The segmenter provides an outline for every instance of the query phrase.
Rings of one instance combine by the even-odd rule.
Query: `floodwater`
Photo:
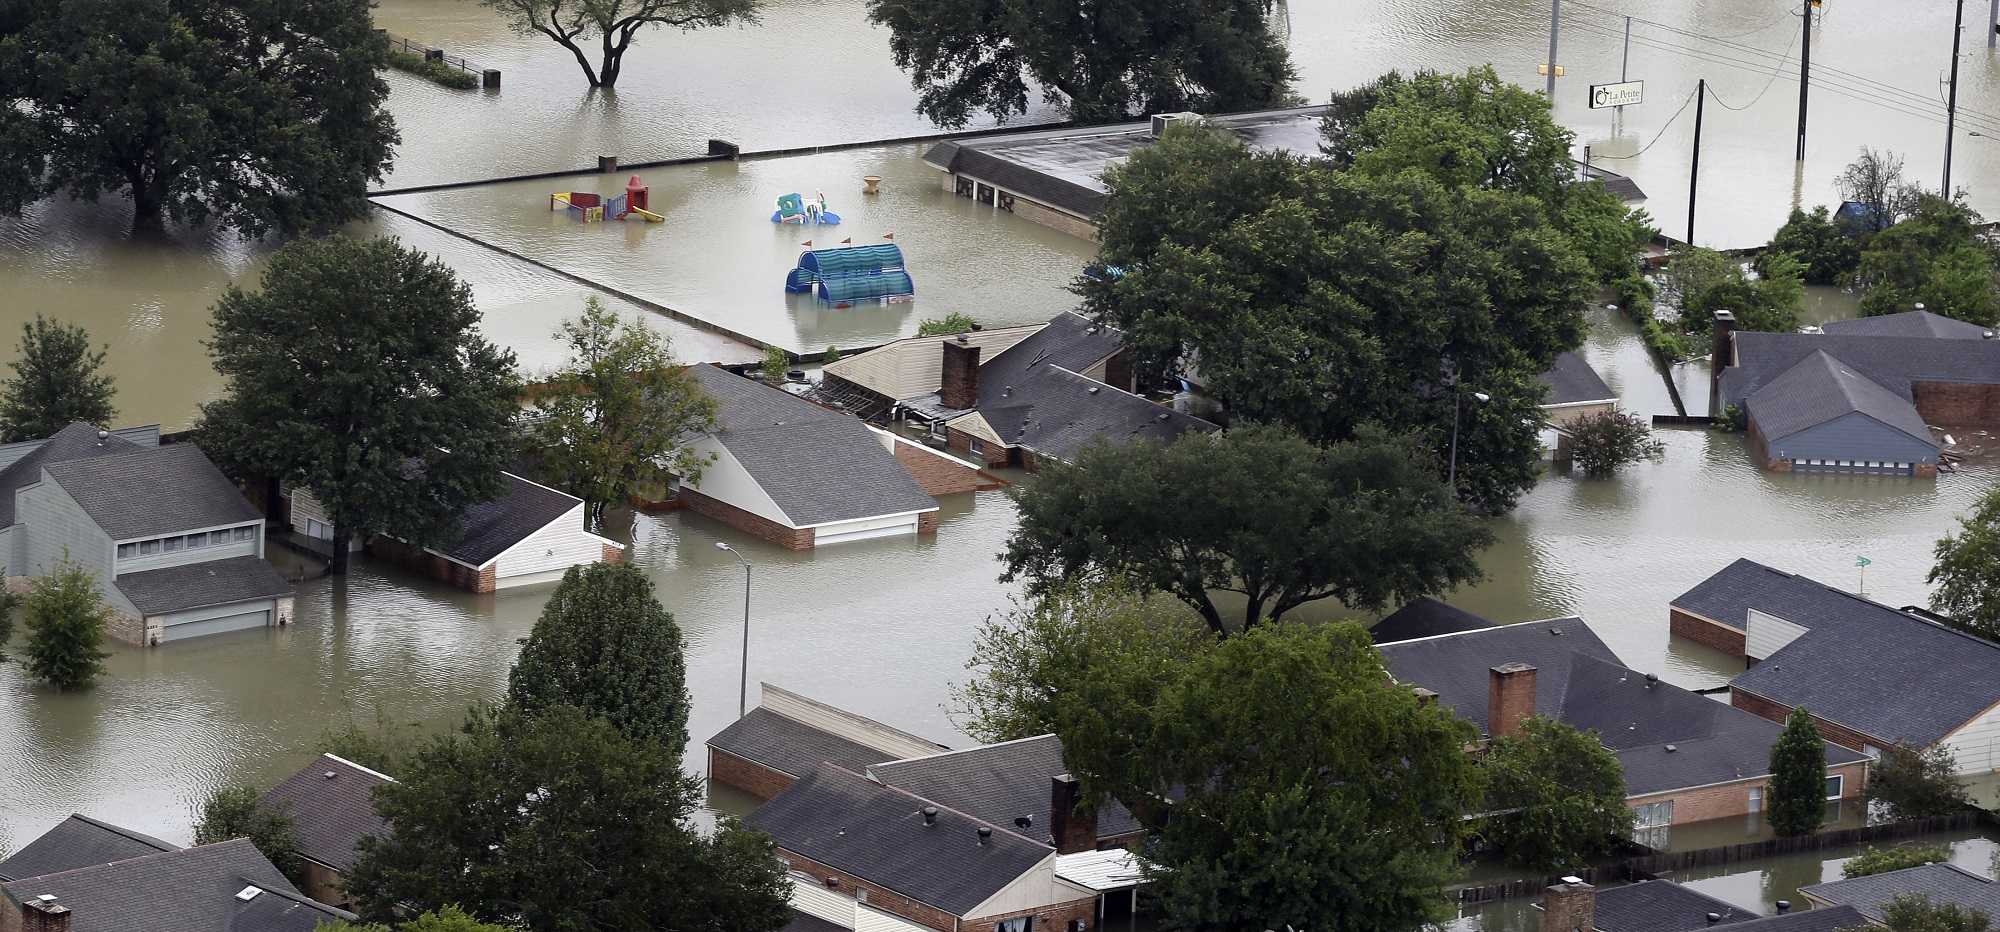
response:
[[[494,696],[547,591],[472,596],[364,562],[352,577],[303,585],[294,626],[151,650],[116,648],[103,684],[84,694],[56,695],[28,682],[17,664],[0,669],[0,845],[7,851],[77,810],[185,841],[194,803],[225,782],[265,784],[304,763],[327,727],[377,716],[446,728],[467,704]],[[918,316],[958,309],[995,324],[1047,317],[1084,256],[1083,244],[945,196],[917,161],[917,144],[648,173],[677,224],[573,226],[546,212],[546,192],[624,177],[525,183],[396,198],[427,220],[473,227],[552,265],[801,349],[864,343],[907,331]],[[613,153],[628,163],[697,153],[712,136],[760,149],[926,133],[881,33],[862,22],[860,0],[773,0],[760,27],[643,37],[617,94],[586,95],[568,54],[538,39],[510,35],[468,0],[386,0],[377,12],[382,26],[506,72],[500,93],[452,92],[392,72],[392,102],[405,138],[392,187],[582,166]],[[1727,659],[1667,641],[1667,600],[1740,555],[1853,586],[1855,555],[1872,557],[1866,591],[1891,605],[1923,601],[1931,545],[1989,484],[1980,470],[1928,480],[1762,474],[1749,465],[1740,437],[1674,429],[1663,459],[1603,481],[1551,475],[1495,526],[1499,541],[1483,560],[1489,578],[1453,600],[1501,622],[1580,613],[1626,662],[1689,686],[1716,685],[1733,672]],[[1011,589],[994,581],[1013,510],[1001,492],[950,499],[935,539],[862,542],[799,555],[763,545],[694,515],[636,518],[633,555],[687,631],[696,745],[735,716],[742,573],[711,544],[728,540],[755,561],[750,673],[939,740],[962,742],[943,710],[980,620],[1006,606]],[[253,282],[272,244],[190,234],[162,245],[127,242],[124,206],[48,203],[0,229],[0,344],[35,310],[84,324],[109,346],[123,421],[183,426],[217,387],[201,348],[209,306],[230,282]],[[1396,67],[1459,67],[1493,59],[1506,77],[1532,83],[1547,24],[1542,4],[1360,0],[1283,7],[1308,98]],[[1608,14],[1569,0],[1559,115],[1602,155],[1655,146],[1624,164],[1654,196],[1650,208],[1673,232],[1683,225],[1689,112],[1660,134],[1699,69],[1688,57],[1635,43],[1632,74],[1650,83],[1616,140],[1607,114],[1582,108],[1582,85],[1615,76],[1617,39],[1595,30]],[[1719,246],[1761,241],[1793,198],[1791,86],[1781,76],[1758,98],[1766,74],[1713,61],[1704,66],[1722,99],[1747,111],[1707,108],[1701,242]],[[574,280],[381,211],[352,233],[390,233],[439,256],[473,282],[488,336],[516,350],[529,372],[548,369],[561,355],[548,334],[589,292]],[[1948,4],[1852,0],[1825,14],[1814,60],[1928,95],[1930,74],[1943,64]],[[777,288],[798,241],[831,231],[861,241],[892,231],[909,252],[920,303],[837,316],[791,303]],[[1943,142],[1928,122],[1817,92],[1811,159],[1799,181],[1809,202],[1829,197],[1829,179],[1863,141],[1903,149],[1927,179]],[[1633,10],[1683,28],[1782,53],[1798,23],[1780,4],[1673,0]],[[1637,411],[1672,410],[1629,323],[1599,311],[1585,352]],[[770,199],[788,190],[823,191],[850,223],[811,231],[769,228]],[[748,360],[750,348],[615,300],[614,305],[673,335],[684,359]],[[1992,138],[1961,138],[1958,176],[1978,204],[1999,205]],[[1971,30],[1961,100],[1971,109],[1997,110],[1995,66]],[[867,202],[854,189],[865,173],[889,179],[879,200]],[[1683,389],[1706,380],[1692,365],[1675,373]]]

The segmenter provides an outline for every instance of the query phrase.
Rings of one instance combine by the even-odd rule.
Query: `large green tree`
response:
[[[1103,123],[1171,111],[1232,112],[1287,104],[1294,75],[1285,47],[1269,29],[1267,0],[869,0],[869,19],[890,29],[891,52],[919,92],[918,112],[943,127],[963,127],[978,110],[1001,122],[1027,111],[1031,90],[1081,123]]]
[[[345,882],[364,917],[378,922],[411,911],[439,910],[455,904],[477,919],[542,932],[594,932],[601,929],[699,929],[717,932],[773,932],[789,920],[789,883],[769,838],[725,819],[712,835],[704,835],[693,822],[703,791],[662,744],[628,738],[608,721],[571,706],[555,706],[534,715],[474,709],[460,734],[436,739],[375,795],[377,808],[390,825],[389,836],[364,839],[354,869]]]
[[[1884,849],[1868,848],[1842,865],[1842,879],[1850,879],[1934,863],[1949,862],[1952,853],[1948,844],[1931,845],[1912,843]]]
[[[1826,207],[1820,206],[1809,213],[1794,207],[1786,223],[1774,235],[1768,252],[1758,258],[1759,273],[1766,269],[1767,257],[1775,252],[1789,254],[1802,264],[1803,283],[1813,285],[1834,285],[1843,283],[1854,273],[1859,262],[1859,246],[1856,237],[1834,220]]]
[[[1494,739],[1480,763],[1488,781],[1484,809],[1492,814],[1485,819],[1481,832],[1511,864],[1545,873],[1587,866],[1592,860],[1611,853],[1631,834],[1635,815],[1627,805],[1623,769],[1615,754],[1604,747],[1595,732],[1584,732],[1561,722],[1537,716],[1524,720],[1520,734]]]
[[[1940,743],[1923,750],[1898,743],[1887,749],[1879,762],[1870,769],[1865,795],[1868,800],[1885,808],[1890,818],[1898,820],[1925,819],[1952,815],[1968,811],[1973,804],[1969,791],[1959,778],[1955,757],[1949,746]]]
[[[260,292],[232,286],[215,307],[210,353],[226,384],[224,397],[202,406],[198,437],[205,451],[237,475],[271,478],[311,490],[333,523],[334,572],[345,572],[349,541],[356,532],[386,534],[423,547],[444,542],[457,532],[464,509],[498,496],[514,444],[511,423],[519,405],[513,355],[482,338],[470,288],[442,263],[387,238],[363,240],[337,236],[293,242],[277,252],[265,268]]]
[[[1807,710],[1802,707],[1792,711],[1771,750],[1770,762],[1771,774],[1766,801],[1766,820],[1780,836],[1810,835],[1824,822],[1827,795],[1825,745],[1816,724]]]
[[[1762,274],[1754,278],[1747,274],[1739,260],[1703,247],[1676,246],[1670,253],[1667,266],[1660,278],[1660,298],[1677,310],[1677,331],[1690,336],[1710,333],[1715,311],[1728,310],[1735,316],[1737,330],[1768,332],[1790,332],[1796,330],[1803,299],[1803,265],[1788,253],[1767,254],[1762,261]]]
[[[1871,237],[1862,252],[1856,281],[1866,288],[1860,307],[1865,315],[1880,315],[1910,310],[1920,302],[1931,312],[1989,327],[2000,323],[2000,248],[1981,238],[1978,228],[1983,219],[1963,203],[1924,194],[1910,217]]]
[[[635,741],[657,744],[677,761],[686,747],[690,697],[686,686],[682,639],[677,623],[655,598],[651,581],[641,570],[623,562],[570,568],[547,602],[509,675],[508,707],[532,715],[560,705],[574,706],[605,719]]]
[[[1931,597],[1931,606],[1947,617],[1952,625],[1975,635],[2000,640],[2000,488],[1995,488],[1982,496],[1967,515],[1960,519],[1958,530],[1939,539],[1934,548],[1934,564],[1926,581],[1936,587]]]
[[[112,400],[115,390],[112,377],[102,371],[106,349],[93,349],[87,331],[79,325],[49,320],[37,313],[33,321],[24,323],[11,375],[0,387],[0,443],[46,438],[74,422],[109,427],[116,413]]]
[[[1415,443],[1366,428],[1353,440],[1316,447],[1286,428],[1248,425],[1223,433],[1188,433],[1168,445],[1148,442],[1092,445],[1071,464],[1051,463],[1013,492],[1021,518],[1007,545],[1005,579],[1026,578],[1032,594],[1084,580],[1119,577],[1174,596],[1195,608],[1218,635],[1253,626],[1314,601],[1334,597],[1353,610],[1372,611],[1481,578],[1476,556],[1493,539],[1489,530],[1457,502]],[[1245,605],[1238,620],[1227,619],[1212,592],[1241,595]]]
[[[1934,903],[1924,894],[1904,894],[1897,896],[1883,908],[1884,926],[1889,932],[1987,932],[1992,926],[1990,916],[1975,909],[1955,903]]]
[[[427,912],[394,925],[340,921],[320,925],[314,932],[514,932],[510,926],[481,922],[455,905],[431,912]]]
[[[1592,264],[1542,202],[1523,192],[1446,185],[1417,171],[1377,177],[1279,153],[1253,153],[1227,131],[1178,125],[1106,175],[1110,193],[1101,220],[1101,257],[1075,284],[1086,311],[1123,329],[1142,371],[1195,377],[1239,419],[1289,425],[1317,444],[1346,439],[1370,421],[1399,432],[1422,432],[1443,472],[1458,407],[1458,492],[1482,511],[1503,512],[1538,476],[1539,374],[1582,338],[1582,312],[1597,285]]]
[[[569,359],[542,388],[536,404],[542,418],[536,426],[536,453],[551,482],[583,499],[592,527],[601,526],[607,506],[625,501],[637,488],[670,474],[696,480],[709,459],[688,448],[689,441],[715,429],[716,405],[686,368],[674,361],[668,336],[643,324],[623,321],[592,295],[579,318],[564,321],[556,335],[569,347]]]
[[[759,0],[526,0],[481,0],[481,4],[497,12],[508,27],[523,37],[545,36],[571,53],[592,87],[614,88],[622,72],[623,59],[640,32],[652,28],[668,27],[685,31],[755,21]],[[594,65],[584,46],[594,42],[597,61]]]
[[[382,179],[398,136],[384,107],[388,85],[376,74],[387,62],[387,42],[373,29],[368,0],[21,0],[0,13],[0,212],[17,212],[29,202],[58,193],[90,200],[120,192],[133,201],[135,230],[159,229],[166,219],[194,223],[216,220],[250,235],[330,226],[362,215],[367,184]]]
[[[31,675],[63,691],[88,688],[103,671],[103,661],[110,655],[102,648],[109,611],[102,601],[96,578],[81,566],[65,558],[48,573],[35,579],[25,599],[28,636],[26,662]]]
[[[304,863],[297,853],[298,842],[293,821],[288,813],[261,806],[259,792],[250,786],[235,785],[216,789],[201,805],[194,828],[194,844],[201,845],[245,837],[290,880],[302,886],[305,882]]]

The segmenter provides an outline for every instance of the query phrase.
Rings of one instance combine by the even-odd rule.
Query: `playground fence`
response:
[[[449,55],[443,49],[432,47],[385,30],[379,30],[387,39],[391,50],[419,55],[427,59],[439,61],[447,66],[467,72],[481,80],[484,87],[497,87],[500,73],[471,62],[463,57]]]

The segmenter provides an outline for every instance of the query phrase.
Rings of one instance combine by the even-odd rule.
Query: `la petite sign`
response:
[[[1593,85],[1590,88],[1590,106],[1593,109],[1641,104],[1643,95],[1643,81],[1629,81],[1617,83]]]

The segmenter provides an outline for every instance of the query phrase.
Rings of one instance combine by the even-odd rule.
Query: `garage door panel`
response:
[[[263,627],[269,623],[269,610],[265,609],[175,624],[169,622],[163,628],[159,639],[165,642]]]

